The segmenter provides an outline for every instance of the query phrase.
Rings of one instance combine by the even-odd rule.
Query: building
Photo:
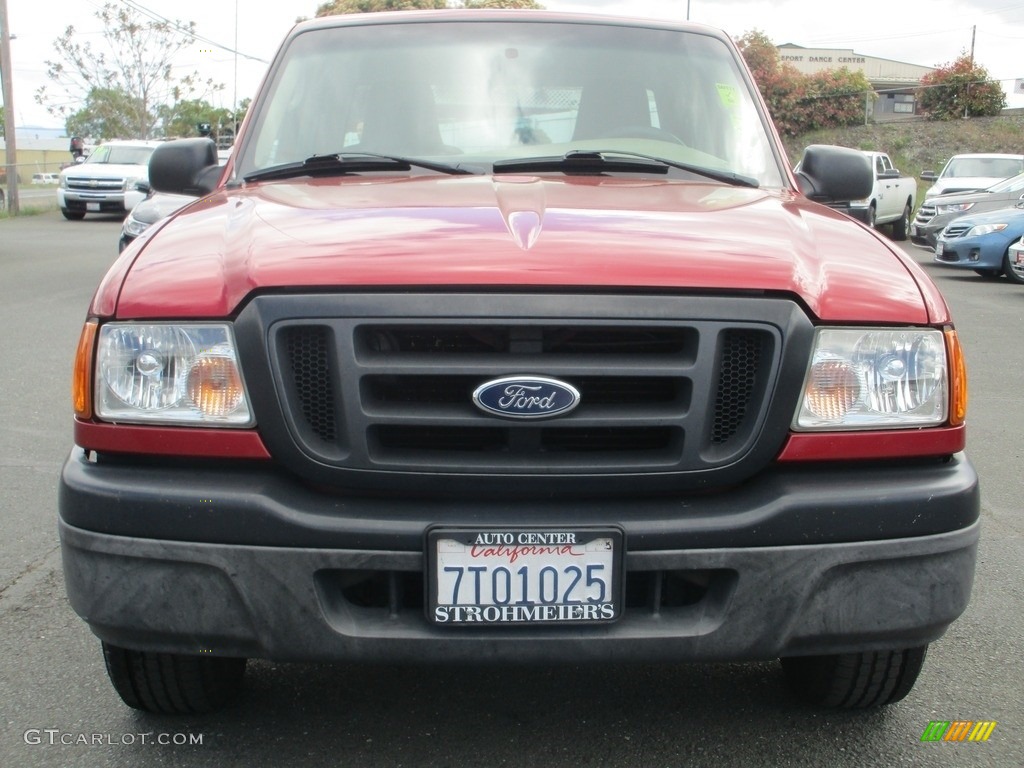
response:
[[[846,68],[852,72],[861,72],[875,89],[876,97],[872,105],[866,99],[866,118],[877,122],[910,118],[917,114],[916,90],[922,77],[934,71],[934,68],[877,58],[857,53],[851,49],[831,49],[807,48],[790,43],[778,46],[781,61],[794,66],[800,73],[808,75],[827,70]]]

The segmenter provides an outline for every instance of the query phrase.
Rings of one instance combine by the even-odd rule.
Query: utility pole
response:
[[[0,0],[0,85],[3,97],[5,152],[8,210],[13,215],[17,215],[20,209],[18,195],[15,126],[13,99],[12,72],[7,4],[7,0]]]
[[[973,74],[974,64],[974,53],[975,47],[976,25],[972,27],[972,37],[970,51],[970,66]],[[966,87],[966,92],[967,96],[965,105],[964,106],[964,118],[966,119],[969,115],[970,86],[971,84],[969,80]]]

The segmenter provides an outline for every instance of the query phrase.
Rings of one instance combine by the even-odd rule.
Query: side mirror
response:
[[[827,145],[811,145],[806,148],[799,165],[800,169],[796,176],[801,192],[811,200],[828,204],[843,203],[868,197],[873,187],[873,173],[871,162],[863,152],[843,147]]]
[[[166,142],[155,149],[149,161],[149,183],[155,191],[185,195],[198,196],[209,194],[217,186],[223,166],[219,166],[215,142],[208,138],[191,138]]]
[[[900,173],[898,169],[890,169],[882,172],[878,174],[878,179],[897,179],[900,177]]]
[[[926,170],[921,172],[920,179],[924,181],[934,181],[938,178],[935,172],[931,170]]]

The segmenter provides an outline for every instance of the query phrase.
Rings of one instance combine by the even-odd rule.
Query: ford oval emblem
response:
[[[473,392],[473,402],[484,412],[498,416],[517,419],[531,419],[546,418],[565,414],[573,410],[580,402],[580,393],[572,386],[564,382],[549,378],[534,376],[512,376],[485,382]]]

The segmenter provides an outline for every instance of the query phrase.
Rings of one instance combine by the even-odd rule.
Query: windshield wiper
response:
[[[408,171],[415,167],[446,174],[457,175],[471,174],[474,172],[457,166],[408,157],[384,155],[375,153],[359,152],[322,155],[314,155],[303,161],[275,166],[250,173],[244,177],[244,181],[269,180],[291,178],[303,176],[324,176],[387,171]]]
[[[615,149],[598,151],[571,150],[562,156],[511,159],[495,162],[493,168],[494,173],[520,172],[525,173],[562,172],[567,174],[634,173],[655,173],[666,174],[670,168],[681,170],[732,185],[756,188],[760,185],[757,179],[730,172],[629,151]]]

